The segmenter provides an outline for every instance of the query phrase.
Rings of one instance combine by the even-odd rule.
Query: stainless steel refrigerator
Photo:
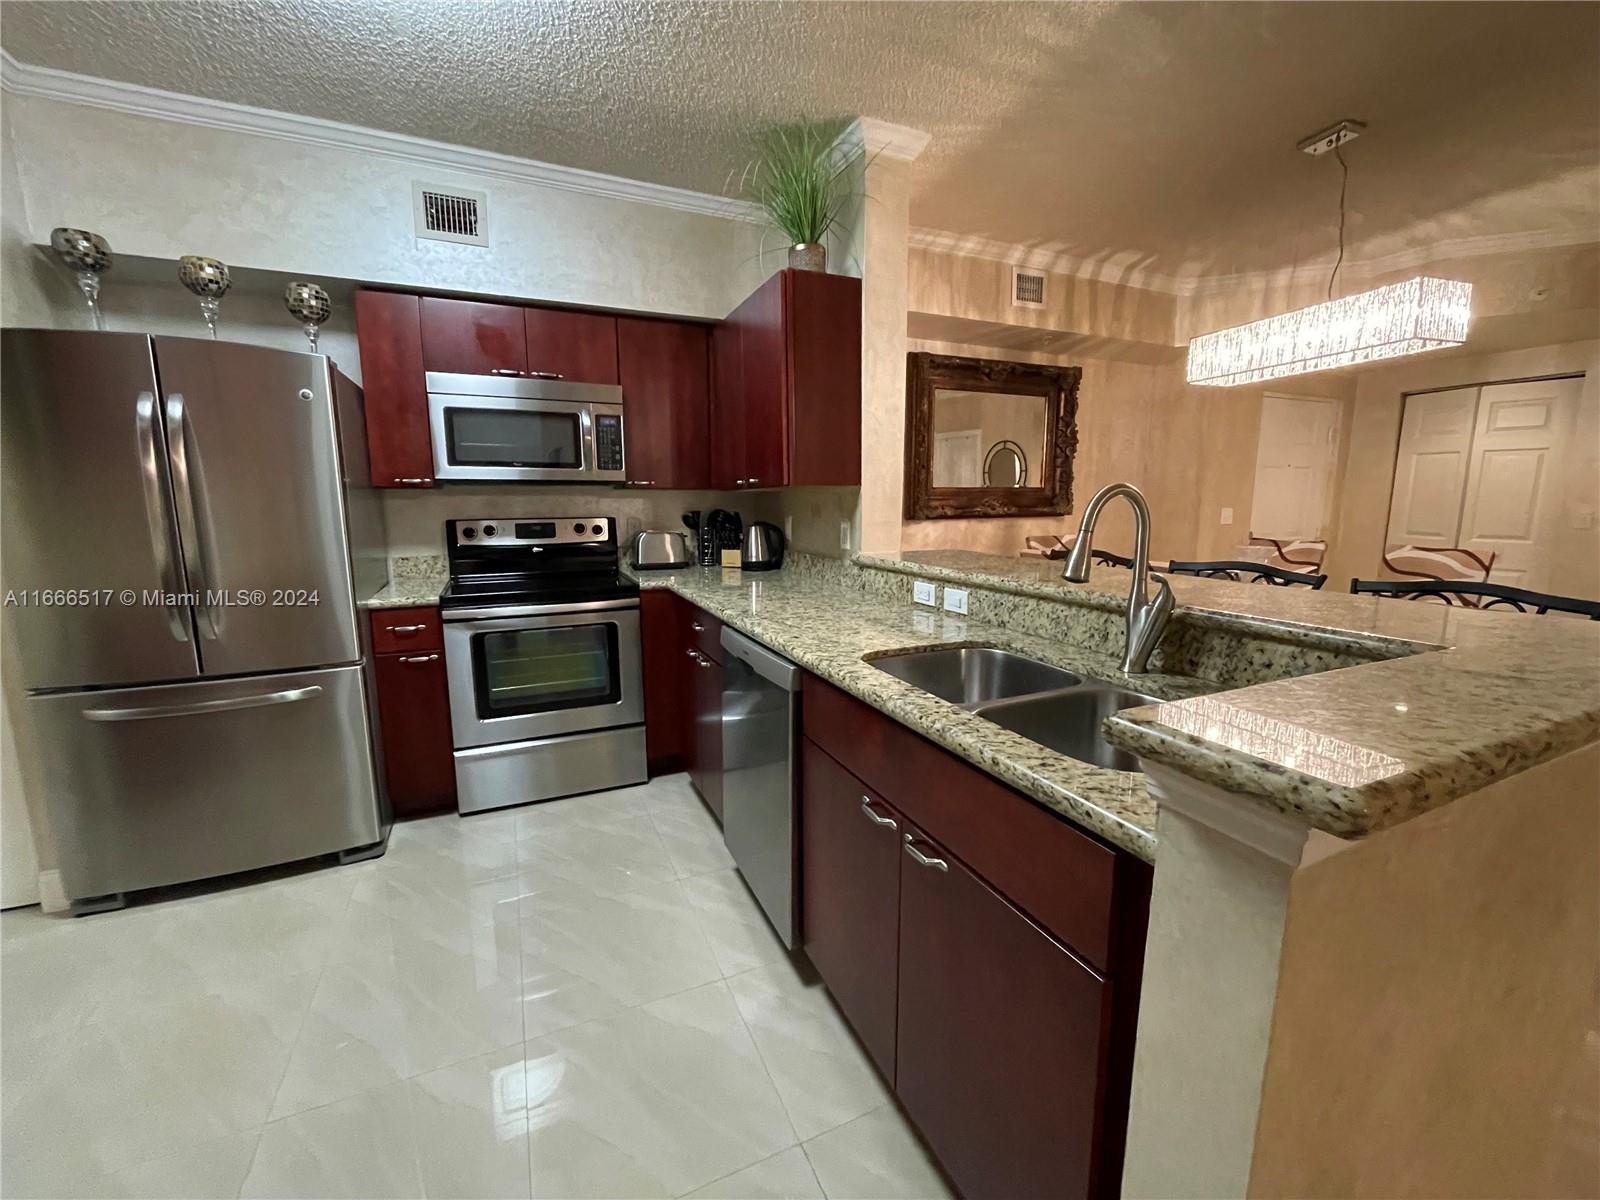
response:
[[[3,586],[26,698],[18,735],[35,748],[42,802],[65,891],[80,911],[117,905],[127,892],[340,852],[352,856],[379,851],[387,830],[375,756],[365,629],[357,603],[386,582],[382,513],[368,473],[360,390],[323,356],[202,340],[117,333],[5,330],[1,346],[0,443],[3,447]]]

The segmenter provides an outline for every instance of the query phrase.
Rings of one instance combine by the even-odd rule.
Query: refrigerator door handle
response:
[[[220,635],[211,597],[205,545],[209,531],[201,529],[204,510],[198,494],[195,477],[200,471],[198,452],[191,444],[184,397],[175,391],[166,398],[166,429],[178,507],[178,518],[185,567],[190,585],[196,597],[194,607],[201,636],[210,641]]]
[[[185,704],[131,708],[86,709],[81,713],[85,719],[97,722],[114,722],[181,717],[292,703],[314,698],[324,691],[319,684],[248,696],[236,697]]]
[[[186,604],[179,597],[183,589],[177,569],[177,556],[168,504],[167,484],[155,433],[155,395],[150,392],[140,392],[135,403],[136,426],[144,500],[153,554],[164,595],[163,605],[170,632],[177,642],[190,641]]]

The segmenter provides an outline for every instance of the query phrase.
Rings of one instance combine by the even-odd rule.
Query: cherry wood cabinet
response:
[[[422,359],[426,371],[471,374],[487,374],[499,371],[523,373],[528,370],[527,340],[522,308],[516,305],[482,302],[429,296],[421,298]]]
[[[424,375],[420,315],[420,296],[358,288],[355,294],[355,310],[361,367],[370,472],[375,487],[433,487],[434,469]]]
[[[410,607],[372,610],[370,623],[374,654],[411,653],[443,649],[442,630],[439,608],[431,606]]]
[[[688,685],[690,724],[687,768],[691,782],[720,822],[722,815],[722,652],[720,642],[720,622],[692,604],[684,603],[686,653],[684,661],[690,674]]]
[[[728,333],[715,342],[717,390],[713,402],[714,462],[712,475],[719,487],[852,486],[860,484],[861,342],[861,287],[856,277],[784,269],[771,277],[734,310],[724,323]]]
[[[403,653],[374,653],[373,662],[384,773],[393,816],[403,818],[454,809],[456,802],[452,728],[450,721],[447,678],[442,646],[428,646],[425,639],[415,650]],[[392,623],[399,615],[419,611],[411,610],[376,610],[371,614],[374,646],[379,646],[379,623]],[[437,629],[437,610],[430,610],[434,618],[433,629]]]
[[[626,419],[626,458],[628,482],[631,486],[693,490],[710,487],[708,439],[710,391],[708,326],[689,322],[632,318],[615,319],[615,376],[623,388]]]
[[[901,815],[863,786],[815,743],[802,738],[801,868],[802,946],[886,1079],[895,1079],[900,921]]]
[[[666,590],[646,590],[641,593],[641,638],[643,645],[643,679],[648,769],[652,775],[672,773],[685,768],[690,734],[690,688],[694,667],[685,635],[687,604]]]
[[[801,823],[802,941],[828,988],[954,1182],[967,1197],[1113,1196],[1119,1193],[1151,876],[1149,865],[1105,844],[837,688],[808,675],[803,680],[804,748]],[[883,819],[895,820],[894,836],[873,844],[868,834],[890,832]]]
[[[619,381],[619,331],[617,318],[609,314],[526,306],[522,309],[526,346],[526,368],[530,373],[558,375],[566,381],[616,385]]]
[[[962,864],[948,849],[914,828],[907,831],[899,880],[898,1009],[896,1093],[963,1195],[969,1198],[1087,1196],[1092,1190],[1110,1011],[1110,986]]]

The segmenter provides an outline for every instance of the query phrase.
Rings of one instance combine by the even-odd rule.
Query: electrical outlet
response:
[[[1223,507],[1220,511],[1220,524],[1226,526],[1232,524],[1234,519],[1234,510],[1230,507]]]
[[[919,612],[912,612],[912,624],[914,632],[932,634],[935,628],[935,617],[933,613]]]
[[[968,591],[964,589],[954,588],[946,586],[943,590],[943,606],[946,611],[964,615],[968,613]]]
[[[785,515],[783,527],[786,544],[793,541],[793,515]]]
[[[848,551],[851,547],[851,523],[843,520],[840,524],[840,549]]]
[[[933,582],[918,580],[914,582],[913,597],[915,603],[932,606],[937,606],[937,589]]]

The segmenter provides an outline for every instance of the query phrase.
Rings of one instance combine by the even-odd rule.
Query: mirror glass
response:
[[[938,388],[933,395],[933,423],[932,486],[936,488],[1039,487],[1039,465],[1044,457],[1049,402],[1046,396],[946,389]],[[1014,447],[997,446],[1009,442]]]

